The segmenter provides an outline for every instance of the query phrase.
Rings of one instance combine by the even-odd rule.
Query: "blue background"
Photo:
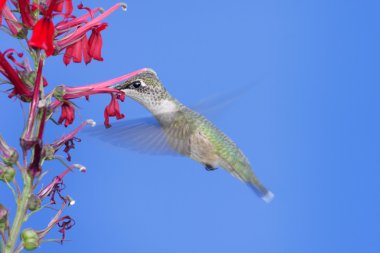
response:
[[[105,62],[64,66],[61,57],[50,58],[44,72],[51,86],[62,84],[75,86],[106,80],[145,67],[153,68],[169,91],[183,103],[191,105],[206,97],[255,84],[249,91],[214,119],[216,124],[240,146],[250,160],[257,175],[277,195],[272,203],[266,204],[254,195],[249,188],[222,170],[208,172],[192,160],[180,157],[165,157],[149,156],[113,147],[86,136],[72,153],[74,162],[87,165],[87,174],[70,174],[65,178],[66,188],[64,193],[72,195],[78,203],[65,212],[75,218],[77,225],[66,235],[71,241],[61,246],[52,243],[43,245],[39,252],[192,252],[379,252],[380,220],[379,164],[380,48],[380,1],[290,1],[256,1],[250,0],[232,1],[180,1],[128,0],[128,12],[117,11],[106,20],[110,26],[103,32]],[[2,96],[0,100],[2,106],[0,132],[15,146],[23,124],[19,103]],[[109,103],[109,95],[93,96],[90,103],[81,102],[75,125],[86,118],[93,118],[101,125],[104,107]],[[145,109],[128,99],[120,106],[128,119],[148,115]],[[29,226],[41,229],[55,213],[47,209],[34,217]],[[50,124],[47,139],[51,141],[69,130]],[[0,199],[14,212],[10,194],[2,184],[0,188]],[[84,5],[109,7],[112,1],[85,1]],[[63,170],[54,163],[46,163],[46,169],[51,169],[50,178]],[[1,35],[2,43],[20,48]],[[50,237],[60,237],[55,231]]]

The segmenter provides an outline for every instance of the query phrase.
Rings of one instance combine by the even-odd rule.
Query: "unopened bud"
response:
[[[33,250],[39,247],[39,237],[36,231],[30,228],[29,228],[22,230],[21,237],[24,249],[28,250],[29,251]]]
[[[54,158],[55,150],[53,146],[49,145],[44,145],[43,148],[42,152],[43,156],[46,160],[53,160]]]
[[[8,211],[1,203],[0,205],[0,233],[3,232],[8,229]]]
[[[7,165],[11,165],[15,164],[18,160],[18,153],[17,153],[16,149],[13,148],[9,146],[8,145],[5,141],[1,135],[0,137],[0,151],[2,154],[2,159]]]
[[[3,167],[0,163],[0,180],[8,182],[10,182],[14,179],[16,172],[16,171],[13,167],[5,165]]]
[[[31,211],[35,211],[41,208],[41,199],[36,195],[32,194],[29,199],[28,204],[28,209]]]
[[[54,89],[53,94],[53,95],[57,100],[62,101],[63,101],[63,96],[64,96],[66,92],[64,86],[62,85],[60,86],[58,86]]]
[[[5,164],[6,163],[8,165],[12,165],[16,163],[18,161],[19,155],[18,157],[18,152],[13,148],[11,148],[7,151],[9,151],[7,155],[6,156],[4,152],[4,156],[2,158]]]

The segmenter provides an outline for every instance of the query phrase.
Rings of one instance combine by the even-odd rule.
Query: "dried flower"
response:
[[[60,175],[55,177],[52,182],[37,194],[40,199],[42,200],[50,195],[51,199],[51,203],[55,205],[55,194],[58,194],[61,199],[65,202],[66,202],[66,198],[63,197],[60,192],[64,189],[64,186],[62,182],[63,178],[67,175],[68,172],[72,171],[73,168],[77,168],[82,173],[86,172],[85,167],[81,165],[75,164],[74,164],[61,173]]]

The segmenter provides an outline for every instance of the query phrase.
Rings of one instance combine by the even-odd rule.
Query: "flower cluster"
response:
[[[63,61],[67,65],[72,61],[78,63],[83,59],[87,65],[92,59],[103,61],[101,54],[102,42],[101,31],[107,28],[108,24],[102,22],[103,19],[120,7],[126,10],[126,4],[119,3],[95,17],[103,9],[99,8],[91,9],[80,4],[76,7],[86,13],[78,17],[73,15],[73,5],[72,0],[40,0],[38,4],[29,0],[14,0],[10,1],[11,7],[7,7],[4,0],[0,1],[0,14],[2,19],[6,22],[9,34],[17,38],[26,38],[28,30],[32,30],[32,34],[27,44],[34,49],[40,49],[44,50],[47,56],[56,55],[65,49]],[[91,32],[90,38],[87,39],[87,32]],[[18,19],[14,13],[19,13]],[[54,22],[58,17],[59,21]]]
[[[141,73],[144,69],[106,81],[77,87],[62,85],[50,88],[50,92],[45,92],[48,82],[43,73],[48,57],[63,56],[63,64],[68,65],[72,62],[89,64],[92,60],[103,61],[102,50],[103,44],[102,31],[108,28],[108,24],[102,20],[119,8],[126,9],[126,4],[118,3],[105,10],[99,7],[95,8],[88,8],[81,3],[75,6],[72,0],[0,0],[0,23],[2,30],[15,39],[25,43],[24,48],[26,52],[19,52],[12,48],[4,50],[0,48],[0,85],[12,86],[7,92],[9,98],[16,99],[29,105],[24,129],[20,138],[20,148],[11,147],[0,134],[0,181],[5,183],[11,189],[17,204],[17,209],[12,226],[10,226],[8,209],[0,203],[0,252],[19,252],[23,249],[32,250],[38,248],[48,234],[54,227],[58,227],[58,231],[62,234],[62,238],[57,241],[62,243],[65,239],[67,231],[76,223],[70,216],[62,214],[65,207],[73,205],[75,201],[69,196],[64,194],[63,178],[75,169],[85,173],[85,167],[78,164],[69,164],[72,158],[70,152],[80,140],[77,136],[78,132],[87,125],[95,126],[94,120],[86,120],[70,132],[51,143],[46,143],[44,137],[45,128],[52,122],[67,127],[75,122],[76,107],[73,100],[81,98],[89,100],[90,96],[98,94],[107,94],[111,98],[109,104],[104,107],[104,127],[111,127],[110,116],[120,120],[125,117],[120,111],[119,102],[123,102],[125,98],[124,93],[114,88],[115,85]],[[31,215],[47,206],[53,205],[61,202],[61,207],[44,229],[38,230],[27,228],[21,232],[21,226]],[[45,168],[50,160],[57,160],[65,167],[64,171],[53,177],[52,181],[44,187],[37,187],[47,172]],[[23,184],[17,182],[17,172],[21,173]],[[67,156],[65,161],[58,153],[61,149]]]
[[[23,38],[27,39],[30,54],[36,59],[39,55],[40,59],[54,55],[58,55],[64,50],[63,61],[67,66],[70,62],[79,63],[83,61],[87,64],[93,60],[104,61],[101,52],[103,44],[101,32],[109,26],[102,20],[119,8],[126,9],[126,4],[119,3],[104,11],[101,7],[91,9],[80,4],[76,7],[83,13],[82,17],[73,15],[73,5],[72,0],[41,0],[38,4],[29,0],[15,0],[9,1],[10,8],[4,0],[0,1],[0,23],[3,19],[6,24],[6,28],[9,34],[17,38]],[[90,95],[102,93],[110,94],[112,98],[104,113],[106,127],[110,127],[109,117],[123,118],[119,108],[118,101],[124,101],[124,96],[121,92],[106,85],[98,85],[97,87],[91,86],[79,88],[57,87],[51,95],[56,99],[48,108],[50,112],[54,112],[59,106],[61,110],[61,115],[58,120],[59,125],[63,123],[66,127],[74,122],[75,116],[75,107],[69,100],[84,96],[87,100]],[[36,73],[30,66],[27,58],[23,58],[23,53],[18,53],[12,48],[0,53],[0,73],[7,79],[2,81],[14,86],[8,97],[17,97],[26,102],[31,102]],[[43,86],[47,85],[47,80],[42,76]],[[29,39],[27,35],[30,30],[32,33]],[[17,60],[14,55],[18,56],[22,61]],[[41,50],[46,53],[41,56]]]

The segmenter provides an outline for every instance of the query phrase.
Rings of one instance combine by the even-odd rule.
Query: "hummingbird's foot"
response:
[[[213,171],[217,169],[217,168],[210,166],[212,165],[206,164],[205,165],[205,169],[208,171]]]

